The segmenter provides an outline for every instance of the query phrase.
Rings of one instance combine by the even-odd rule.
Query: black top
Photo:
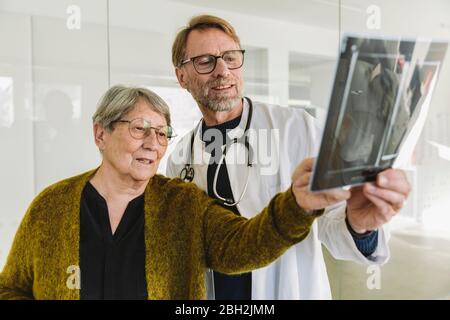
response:
[[[144,194],[130,201],[113,236],[109,219],[107,203],[89,181],[82,192],[80,212],[80,257],[81,283],[80,299],[147,299],[147,286],[145,272],[144,212]]]
[[[240,124],[241,116],[239,117],[218,125],[209,127],[203,122],[202,125],[202,139],[206,145],[206,151],[211,154],[211,159],[209,164],[207,173],[208,195],[216,199],[213,190],[213,182],[215,173],[222,154],[219,147],[230,141],[226,133],[230,130],[235,128]],[[227,275],[214,271],[214,283],[215,299],[220,300],[251,300],[251,295],[252,277],[251,272],[238,275]],[[217,193],[223,198],[234,200],[225,161],[224,161],[219,170],[217,186]],[[221,136],[221,141],[216,141],[212,138],[211,141],[206,140],[206,137],[215,136],[207,133],[207,131],[212,129],[216,133],[220,132]],[[240,215],[236,206],[228,207],[225,208],[231,209],[235,214]]]

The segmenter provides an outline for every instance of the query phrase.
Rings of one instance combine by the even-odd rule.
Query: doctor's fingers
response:
[[[383,171],[377,175],[376,186],[380,187],[404,194],[406,197],[410,193],[411,187],[407,179],[405,172],[401,170],[395,169],[388,169]]]
[[[366,194],[365,192],[365,196],[375,205],[377,213],[376,212],[377,218],[378,220],[382,220],[385,223],[389,221],[392,217],[398,213],[403,206],[404,202],[400,203],[392,203],[388,202],[381,198],[375,195],[371,194]]]
[[[395,211],[401,208],[407,199],[407,193],[406,195],[400,192],[397,192],[390,189],[386,189],[374,186],[374,185],[369,183],[364,186],[363,190],[366,196],[371,195],[376,197],[379,199],[384,201],[393,207]]]

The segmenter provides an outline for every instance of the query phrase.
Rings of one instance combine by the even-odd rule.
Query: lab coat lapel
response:
[[[256,197],[260,189],[250,187],[250,182],[253,179],[258,179],[256,166],[250,167],[247,166],[247,158],[248,152],[242,140],[240,142],[232,145],[227,151],[226,163],[234,200],[237,201],[241,196],[245,188],[245,185],[248,178],[249,184],[241,202],[237,204],[237,207],[242,216],[250,218],[255,210],[255,195]],[[247,101],[245,98],[241,120],[239,126],[227,133],[229,139],[231,140],[236,138],[239,139],[243,136],[249,115],[249,106]],[[255,143],[255,136],[252,130],[252,125],[250,124],[248,135],[250,135],[250,144]],[[253,159],[253,163],[255,163],[255,159]],[[259,185],[253,183],[253,185]]]
[[[247,165],[247,151],[245,147],[242,143],[236,143],[231,146],[227,152],[226,163],[232,191],[233,195],[234,201],[238,201],[242,194],[245,188],[245,185],[250,176],[248,176],[253,168],[249,168]],[[243,197],[245,200],[248,191],[248,187],[247,190]],[[239,210],[239,203],[238,208]]]
[[[205,143],[200,139],[201,131],[201,127],[195,134],[193,149],[193,159],[194,177],[193,182],[201,189],[207,192],[207,172],[208,166],[210,159],[210,154],[205,151]]]

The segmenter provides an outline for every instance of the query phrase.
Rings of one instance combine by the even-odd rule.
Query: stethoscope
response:
[[[234,200],[221,197],[217,192],[217,181],[220,168],[226,157],[227,150],[234,144],[243,144],[247,150],[247,167],[250,168],[253,164],[253,151],[249,142],[248,131],[252,119],[253,107],[251,99],[244,97],[248,101],[249,109],[247,123],[243,135],[239,138],[235,138],[229,141],[225,146],[214,175],[213,188],[214,195],[226,206],[235,206],[242,200],[248,186],[250,173],[250,169],[247,170],[247,176],[245,185],[243,191],[237,201],[232,201]],[[196,133],[200,130],[201,120],[192,133],[190,143],[190,152],[188,155],[187,163],[180,173],[180,178],[187,182],[192,182],[196,173],[192,165],[193,153],[193,147]]]

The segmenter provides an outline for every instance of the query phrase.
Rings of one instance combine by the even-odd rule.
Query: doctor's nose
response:
[[[222,58],[218,58],[216,62],[216,66],[213,72],[213,75],[217,77],[219,76],[224,77],[228,77],[230,74],[230,70],[225,62]]]

